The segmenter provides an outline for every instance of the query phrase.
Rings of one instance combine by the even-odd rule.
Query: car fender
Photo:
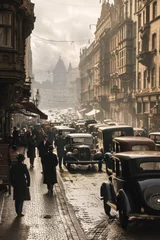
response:
[[[113,201],[113,198],[111,190],[112,185],[109,183],[102,183],[100,190],[100,194],[102,198],[106,198],[108,201]]]
[[[102,161],[104,157],[102,152],[98,152],[94,155],[93,159],[95,160],[99,160]]]
[[[122,188],[119,192],[118,196],[117,197],[117,210],[119,210],[119,206],[118,206],[121,200],[123,202],[124,206],[125,214],[128,216],[131,212],[131,207],[128,196],[127,195],[123,189]]]

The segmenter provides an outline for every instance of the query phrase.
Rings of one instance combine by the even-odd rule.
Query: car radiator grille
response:
[[[79,160],[81,161],[90,160],[90,149],[86,148],[82,148],[80,149],[79,150]]]

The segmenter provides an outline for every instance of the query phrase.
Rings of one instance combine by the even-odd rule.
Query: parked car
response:
[[[71,164],[81,165],[98,164],[99,171],[103,170],[102,169],[103,154],[100,152],[95,152],[94,148],[93,147],[93,137],[91,134],[81,133],[73,133],[67,135],[65,140],[66,142],[65,150],[64,165],[68,168],[70,168]]]
[[[134,217],[137,218],[147,219],[150,218],[160,218],[160,152],[156,151],[143,151],[141,152],[134,151],[128,152],[118,153],[112,156],[112,174],[109,178],[109,182],[107,184],[106,182],[101,185],[100,192],[101,198],[103,199],[104,209],[106,214],[110,215],[111,208],[119,212],[119,216],[120,224],[122,228],[126,228],[130,219]]]
[[[130,151],[152,151],[156,150],[156,146],[153,140],[150,139],[145,137],[125,136],[121,136],[123,137],[115,137],[112,142],[112,150],[114,153]]]
[[[75,128],[71,128],[67,126],[57,125],[59,126],[54,126],[54,127],[56,130],[57,134],[60,132],[62,132],[62,136],[65,137],[67,134],[75,132]]]
[[[114,125],[116,126],[99,127],[98,130],[98,148],[103,150],[104,153],[113,151],[112,150],[112,141],[115,137],[124,136],[134,136],[133,127],[126,125]]]
[[[135,127],[134,130],[134,136],[137,136],[148,137],[146,132],[143,128],[139,128]]]
[[[132,137],[125,136],[121,136],[123,137],[115,137],[112,142],[112,146],[111,153],[105,153],[104,158],[104,160],[106,164],[106,171],[108,174],[109,176],[112,172],[112,163],[111,158],[112,154],[123,152],[132,151],[154,151],[156,150],[156,146],[153,140],[143,137],[138,137],[130,136]]]
[[[150,133],[149,134],[149,138],[153,140],[155,143],[157,152],[158,151],[160,151],[160,132],[152,132]]]

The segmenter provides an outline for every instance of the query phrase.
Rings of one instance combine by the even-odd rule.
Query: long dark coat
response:
[[[28,146],[27,157],[31,158],[35,158],[35,154],[36,142],[31,136],[28,142]]]
[[[42,159],[44,156],[48,151],[50,145],[51,145],[49,141],[47,139],[46,144],[44,144],[44,141],[41,141],[39,145],[38,144],[39,155]]]
[[[57,139],[55,141],[55,145],[57,149],[57,153],[58,157],[64,157],[64,152],[65,140],[61,137],[57,137]]]
[[[30,177],[26,164],[25,164],[18,162],[11,167],[10,172],[10,177],[11,185],[12,185],[14,189],[13,194],[13,199],[16,200],[20,200],[22,201],[26,199],[26,195],[27,191],[26,190],[30,185]]]
[[[57,183],[57,180],[56,167],[58,163],[57,157],[55,153],[50,152],[46,154],[45,153],[44,162],[44,179],[43,183],[46,184],[53,184]]]

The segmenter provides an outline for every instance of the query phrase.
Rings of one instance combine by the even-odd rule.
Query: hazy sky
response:
[[[91,24],[96,24],[97,20],[100,15],[101,7],[100,0],[79,0],[81,1],[73,0],[32,0],[33,3],[35,3],[35,14],[36,18],[35,27],[31,39],[33,59],[33,70],[35,75],[35,79],[40,81],[45,80],[47,71],[53,68],[58,60],[60,55],[65,63],[67,68],[70,61],[73,67],[77,67],[79,62],[79,56],[80,48],[88,45],[88,38],[93,42],[94,36],[95,26],[93,25],[90,31],[89,26]],[[45,40],[68,41],[73,41],[68,43],[49,41],[45,41]]]

